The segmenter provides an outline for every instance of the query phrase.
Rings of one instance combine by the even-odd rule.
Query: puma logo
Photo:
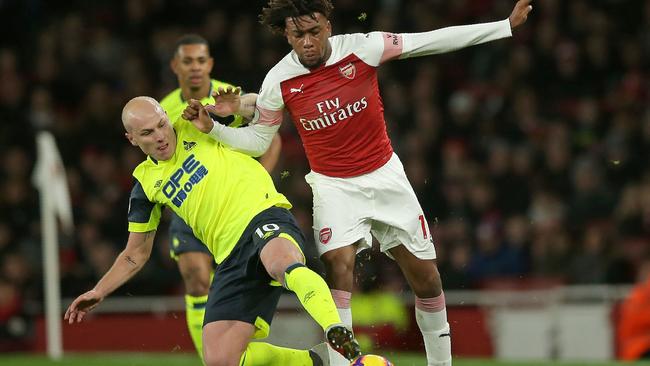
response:
[[[302,90],[304,86],[304,84],[300,84],[302,85],[298,88],[290,88],[290,93],[300,93],[304,92]]]

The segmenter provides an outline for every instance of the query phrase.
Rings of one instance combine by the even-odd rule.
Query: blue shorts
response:
[[[280,284],[274,281],[267,272],[262,263],[259,256],[262,249],[271,239],[278,237],[286,238],[295,244],[304,252],[305,239],[290,211],[283,208],[273,207],[263,211],[254,217],[246,228],[233,250],[225,260],[217,266],[211,286],[204,316],[204,325],[218,320],[236,320],[252,324],[256,327],[254,338],[263,338],[268,336],[270,325],[283,289]]]
[[[178,216],[172,212],[172,215],[169,229],[170,233],[169,237],[170,249],[170,256],[175,259],[177,259],[179,255],[188,252],[200,252],[208,254],[212,257],[212,255],[207,246],[194,236],[192,229]]]

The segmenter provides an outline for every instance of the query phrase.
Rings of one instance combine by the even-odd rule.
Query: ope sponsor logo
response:
[[[181,167],[174,172],[165,184],[162,189],[163,194],[177,207],[180,207],[194,187],[197,184],[208,174],[208,170],[200,161],[196,160],[194,154],[192,154],[182,163]],[[181,180],[185,175],[190,175],[182,185]]]

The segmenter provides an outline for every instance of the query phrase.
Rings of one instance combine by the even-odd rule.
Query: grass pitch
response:
[[[0,365],[5,366],[123,366],[190,366],[194,365],[201,366],[201,364],[193,354],[157,354],[145,353],[141,354],[129,353],[99,353],[95,354],[66,354],[62,361],[50,361],[44,355],[20,354],[8,354],[0,355]],[[531,362],[508,362],[483,359],[461,359],[455,358],[453,364],[455,366],[540,366],[544,365],[579,366],[619,366],[630,365],[629,363],[615,362],[551,362],[547,361]],[[426,360],[422,354],[388,353],[382,354],[392,361],[395,366],[426,366]],[[633,365],[650,366],[650,362],[640,362]]]

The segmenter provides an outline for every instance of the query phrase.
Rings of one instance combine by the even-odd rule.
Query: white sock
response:
[[[337,308],[340,317],[343,324],[350,329],[353,329],[352,324],[352,315],[351,308]]]
[[[342,323],[347,327],[352,330],[352,315],[350,303],[351,293],[347,291],[338,290],[332,289],[331,291],[333,299],[336,305]]]
[[[331,291],[339,315],[342,323],[347,327],[352,330],[352,315],[350,303],[351,296],[351,292],[333,289]],[[349,366],[350,362],[337,352],[328,346],[330,366]]]
[[[420,329],[423,336],[427,357],[427,366],[451,366],[451,343],[450,328],[447,319],[446,309],[444,303],[444,293],[439,296],[434,298],[424,299],[416,298],[416,305],[415,309],[416,321]]]

